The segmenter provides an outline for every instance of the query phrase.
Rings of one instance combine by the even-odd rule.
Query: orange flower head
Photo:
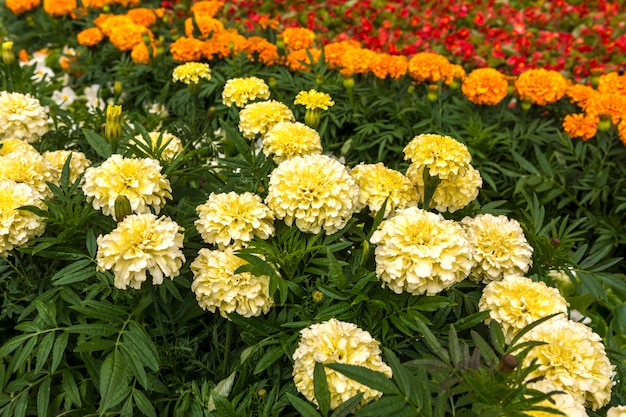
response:
[[[151,60],[150,51],[152,51],[152,58],[155,58],[157,55],[157,48],[155,43],[151,43],[149,48],[145,43],[141,42],[133,47],[131,51],[131,58],[135,64],[142,64],[146,65],[150,63]]]
[[[577,114],[569,114],[565,116],[562,125],[565,132],[572,138],[579,138],[586,141],[595,136],[597,132],[599,119],[597,116],[593,115],[576,113]]]
[[[602,93],[612,93],[622,95],[626,95],[626,74],[621,75],[616,72],[610,72],[610,73],[601,75],[599,79],[598,87],[598,91]]]
[[[276,30],[278,28],[279,22],[278,18],[271,18],[268,16],[262,16],[259,18],[258,25],[264,30],[265,30],[269,28]]]
[[[626,120],[622,119],[618,125],[617,126],[618,133],[620,140],[624,143],[622,144],[626,145]]]
[[[318,49],[301,49],[292,51],[288,55],[286,64],[288,68],[292,71],[303,71],[310,72],[310,69],[304,65],[312,65],[313,63],[308,56],[307,51],[312,57],[314,62],[318,61],[321,55],[321,51]]]
[[[584,110],[588,113],[599,116],[606,115],[610,117],[614,125],[617,125],[621,120],[626,118],[626,96],[610,93],[599,93],[590,97],[585,103]]]
[[[27,12],[34,9],[40,5],[40,0],[6,0],[6,5],[9,10],[13,13],[17,15]]]
[[[451,64],[445,56],[430,52],[421,52],[410,58],[408,64],[408,71],[410,76],[418,82],[433,83],[444,80],[451,70]]]
[[[281,32],[282,38],[287,49],[293,51],[310,48],[313,46],[316,37],[314,32],[309,29],[300,27],[291,27],[285,29]]]
[[[127,11],[126,15],[135,23],[143,26],[148,27],[153,26],[157,21],[157,17],[153,10],[149,8],[135,8]]]
[[[448,68],[448,72],[444,74],[444,78],[443,80],[446,85],[451,86],[456,84],[456,89],[462,83],[466,76],[465,70],[461,65],[451,64]]]
[[[278,49],[276,45],[261,37],[257,36],[252,36],[247,39],[243,49],[247,53],[250,60],[254,62],[260,62],[266,65],[275,65],[278,61]]]
[[[209,60],[216,58],[223,59],[231,56],[235,56],[244,49],[247,42],[246,38],[237,32],[237,30],[233,28],[234,29],[226,29],[213,35],[210,39],[204,41],[202,51],[204,57]]]
[[[553,70],[547,70],[540,67],[535,69],[530,69],[520,74],[514,84],[516,94],[523,101],[529,101],[530,103],[542,106],[556,102],[563,97],[568,87],[568,80],[560,73]]]
[[[117,27],[122,25],[135,24],[131,18],[125,15],[121,15],[101,14],[93,22],[98,26],[105,36],[110,36],[112,31]]]
[[[481,105],[496,105],[502,101],[507,95],[508,91],[508,83],[504,75],[498,71],[492,68],[480,68],[472,71],[464,81],[461,88],[463,93],[470,102]]]
[[[121,51],[130,51],[138,44],[143,42],[143,37],[148,35],[151,41],[154,37],[154,36],[150,30],[141,25],[133,23],[115,26],[109,36],[109,39],[114,46]]]
[[[43,5],[44,11],[48,14],[54,17],[59,17],[71,14],[77,7],[77,3],[76,0],[44,0]]]
[[[574,83],[569,85],[565,93],[571,103],[577,104],[579,107],[584,108],[589,98],[598,94],[598,91],[590,86],[578,83]]]
[[[204,42],[195,38],[181,37],[170,44],[170,51],[174,60],[180,62],[184,62],[199,61],[203,55],[202,49],[203,51]]]
[[[214,17],[224,6],[224,2],[220,1],[200,1],[194,4],[193,4],[190,10],[193,14],[198,14],[210,17]]]
[[[387,77],[398,79],[406,74],[408,65],[407,60],[405,56],[399,56],[382,53],[379,53],[373,56],[369,64],[371,72],[377,77],[383,79]]]
[[[82,0],[83,7],[88,8],[92,8],[101,9],[106,5],[104,4],[108,4],[108,0]]]
[[[341,74],[359,74],[368,72],[370,68],[370,64],[376,55],[376,52],[368,49],[360,48],[347,48],[342,58],[341,65]]]
[[[197,26],[200,31],[199,38],[202,39],[212,36],[224,30],[224,26],[222,22],[209,16],[207,16],[196,13],[194,15],[195,21]],[[186,36],[190,37],[194,37],[194,27],[193,23],[192,18],[187,18],[184,23],[185,27],[185,32]]]
[[[140,0],[107,0],[108,3],[113,4],[117,4],[122,6],[126,8],[129,8],[138,6],[140,2]]]
[[[77,34],[77,40],[79,44],[85,46],[90,47],[95,45],[101,42],[104,36],[101,30],[97,27],[88,28],[83,30]]]

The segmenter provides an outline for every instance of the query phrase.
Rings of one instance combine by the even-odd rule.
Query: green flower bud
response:
[[[114,212],[115,220],[119,222],[123,221],[125,217],[133,213],[129,200],[125,195],[121,195],[116,198],[114,206]]]

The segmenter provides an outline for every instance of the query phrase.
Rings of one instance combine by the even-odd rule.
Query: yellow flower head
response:
[[[556,102],[563,97],[569,85],[568,81],[562,74],[557,71],[539,68],[527,70],[518,76],[514,83],[515,91],[521,101],[528,100],[530,103],[542,106]]]
[[[502,73],[492,68],[480,68],[472,71],[467,78],[463,81],[462,90],[467,99],[476,104],[483,105],[497,105],[507,96],[508,90],[508,81]]]
[[[219,194],[211,193],[207,202],[195,208],[200,218],[194,222],[205,243],[216,244],[221,248],[231,245],[240,246],[252,240],[255,236],[265,240],[274,234],[274,228],[273,224],[274,218],[268,207],[264,204],[259,196],[249,192],[238,194],[234,192]]]
[[[267,313],[274,303],[269,294],[269,276],[256,276],[249,272],[234,273],[240,267],[248,263],[235,255],[233,248],[229,247],[223,250],[211,250],[204,248],[200,250],[196,259],[192,262],[190,267],[194,277],[191,287],[196,296],[197,302],[202,309],[214,312],[218,309],[223,318],[234,312],[245,317],[252,317]]]
[[[0,180],[10,180],[29,185],[38,193],[40,198],[48,198],[53,195],[46,182],[51,182],[56,183],[57,176],[53,167],[43,156],[36,152],[26,150],[24,151],[16,151],[0,157]]]
[[[488,214],[480,214],[473,217],[466,217],[460,222],[466,231],[473,249],[472,253],[474,264],[470,273],[470,277],[473,281],[485,283],[499,280],[506,276],[513,275],[524,275],[532,264],[533,249],[528,243],[520,224],[514,219],[510,219],[503,215],[495,216]]]
[[[583,404],[577,402],[571,394],[565,391],[560,390],[557,385],[550,381],[546,380],[540,380],[528,384],[529,388],[537,390],[546,394],[550,394],[551,392],[550,400],[546,399],[538,404],[537,405],[554,409],[563,413],[568,417],[589,417]],[[554,417],[556,414],[542,411],[525,411],[526,414],[533,417]],[[608,413],[606,417],[610,417]]]
[[[268,100],[270,96],[269,88],[265,81],[257,77],[252,76],[250,77],[229,79],[226,83],[222,95],[222,100],[223,104],[229,107],[234,104],[240,108],[244,107],[248,102],[258,99]]]
[[[564,131],[572,138],[579,138],[585,141],[589,140],[596,135],[598,127],[599,119],[598,115],[595,114],[579,113],[569,114],[564,117],[562,125]]]
[[[0,140],[0,156],[4,156],[14,152],[33,152],[38,153],[35,147],[29,143],[23,140],[11,138]]]
[[[444,80],[451,69],[451,64],[445,56],[430,52],[419,52],[408,60],[408,72],[411,77],[418,82],[433,83]]]
[[[346,169],[340,162],[325,155],[308,155],[303,157],[295,157],[281,163],[270,175],[269,189],[265,204],[274,212],[276,219],[281,219],[289,226],[295,225],[300,231],[318,234],[322,229],[328,235],[336,232],[345,227],[355,210],[358,196],[358,188],[355,182]]]
[[[471,156],[466,146],[451,137],[434,134],[422,134],[415,137],[407,144],[403,150],[406,159],[410,159],[418,167],[428,167],[430,176],[437,176],[441,179],[445,179],[451,176],[463,175],[468,168],[471,161]]]
[[[297,156],[302,156],[316,154],[320,154],[322,150],[321,140],[318,132],[302,123],[286,121],[276,123],[263,137],[263,151],[266,156],[272,155],[274,160],[279,163]]]
[[[134,142],[149,146],[153,151],[157,151],[157,145],[161,139],[159,147],[162,149],[161,158],[166,161],[170,161],[183,150],[183,145],[181,139],[171,133],[165,132],[151,131],[153,132],[148,132],[148,142],[141,134],[134,136]]]
[[[257,134],[264,135],[277,123],[283,121],[295,121],[295,117],[289,108],[284,104],[275,100],[267,100],[269,101],[256,102],[247,104],[240,112],[239,116],[240,120],[239,125],[239,129],[244,137],[250,139],[254,138]]]
[[[315,32],[309,29],[301,27],[292,27],[284,29],[281,33],[282,37],[286,48],[290,50],[298,50],[310,48],[312,47],[315,40]]]
[[[611,407],[607,410],[606,417],[626,417],[626,405],[618,405],[620,406],[615,406]]]
[[[302,91],[297,94],[294,101],[294,104],[298,104],[306,106],[306,109],[321,109],[326,110],[330,107],[334,105],[334,101],[332,99],[328,94],[312,89],[308,91]]]
[[[293,355],[294,364],[293,373],[294,382],[298,391],[310,401],[317,404],[313,380],[315,364],[318,362],[322,364],[332,364],[337,363],[361,366],[382,373],[391,379],[392,375],[392,369],[383,362],[379,342],[374,339],[369,332],[362,330],[353,323],[345,322],[333,318],[325,322],[311,325],[301,331],[301,339]],[[382,393],[357,382],[330,368],[325,368],[326,379],[330,392],[330,409],[333,410],[346,401],[359,393],[364,393],[360,405],[364,405],[373,400],[381,397]]]
[[[24,94],[13,92],[2,91],[0,94],[0,121],[0,139],[14,138],[23,140],[30,143],[39,141],[44,134],[48,132],[48,116],[44,107],[40,104],[39,100],[33,97],[29,94]]]
[[[374,216],[379,212],[382,206],[386,199],[387,201],[385,208],[384,218],[387,218],[395,213],[396,209],[402,209],[417,205],[419,197],[418,192],[409,179],[400,172],[386,167],[382,162],[375,164],[366,164],[362,163],[353,168],[350,173],[357,183],[359,190],[359,195],[357,209],[358,211],[365,207],[369,207],[370,215]]]
[[[557,288],[551,287],[540,281],[536,282],[523,276],[510,275],[499,281],[491,281],[484,289],[478,305],[481,311],[491,310],[487,322],[494,320],[500,324],[505,335],[505,339],[509,341],[523,328],[537,320],[555,313],[567,313],[568,304]]]
[[[97,237],[98,249],[96,259],[98,271],[103,271],[112,269],[114,274],[114,284],[116,288],[125,289],[129,286],[138,290],[150,272],[154,286],[162,283],[164,277],[173,278],[179,275],[180,268],[185,261],[182,251],[184,237],[182,228],[168,217],[163,216],[159,218],[152,213],[127,215],[111,233]]]
[[[187,62],[176,67],[173,71],[173,81],[177,82],[179,81],[189,85],[193,83],[196,84],[202,79],[211,80],[211,70],[208,64],[204,63],[196,62]]]
[[[574,397],[576,401],[594,410],[609,404],[615,373],[614,367],[607,357],[601,337],[584,324],[564,319],[551,319],[534,328],[520,338],[519,342],[536,341],[547,343],[532,348],[524,360],[523,366],[529,366],[532,360],[536,360],[538,368],[528,375],[528,379],[542,378],[555,384],[559,390],[567,391]]]
[[[44,231],[46,225],[42,218],[31,212],[23,210],[18,210],[19,207],[30,205],[45,209],[45,207],[39,197],[39,193],[27,184],[19,183],[9,180],[0,180],[0,256],[6,256],[13,248],[25,246],[31,238],[41,235]]]
[[[165,198],[171,198],[171,187],[165,175],[161,174],[161,167],[158,161],[147,158],[125,158],[118,154],[114,154],[99,166],[87,168],[84,175],[83,192],[96,210],[102,209],[103,214],[114,216],[115,201],[118,196],[124,196],[128,198],[133,212],[138,214],[149,213],[151,208],[158,214],[160,210],[165,204]]]
[[[6,0],[6,5],[8,9],[16,15],[21,14],[34,9],[40,5],[40,0]]]
[[[61,172],[67,160],[71,154],[70,167],[70,183],[75,182],[82,173],[91,165],[91,161],[89,161],[84,153],[75,151],[63,150],[57,150],[55,151],[45,151],[42,155],[50,164],[54,173],[60,176]],[[61,180],[59,176],[54,182],[57,183]]]
[[[422,210],[416,207],[411,207],[396,211],[396,215],[382,222],[369,240],[375,244],[376,273],[386,286],[398,294],[405,291],[415,295],[434,295],[465,279],[468,275],[472,266],[471,247],[464,230],[457,222],[446,220],[440,215]]]

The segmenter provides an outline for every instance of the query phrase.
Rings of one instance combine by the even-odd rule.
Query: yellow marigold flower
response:
[[[472,102],[479,105],[497,105],[507,96],[508,90],[508,82],[502,73],[492,68],[480,68],[472,71],[464,81],[461,88],[464,95]]]
[[[400,172],[387,167],[381,162],[374,164],[369,164],[361,163],[353,168],[350,173],[355,180],[359,189],[358,202],[356,211],[360,211],[363,207],[368,207],[371,215],[376,217],[386,199],[387,201],[383,218],[387,218],[394,214],[397,209],[402,209],[417,205],[419,197],[416,189],[408,178]]]
[[[515,91],[521,101],[528,100],[530,103],[542,106],[556,102],[563,97],[569,85],[568,81],[562,74],[557,71],[538,68],[536,69],[529,69],[518,76],[514,84]]]
[[[589,417],[583,404],[577,402],[571,394],[565,391],[560,390],[558,386],[552,382],[547,380],[540,380],[528,384],[529,388],[537,390],[546,394],[551,394],[550,400],[545,400],[536,405],[554,409],[564,413],[566,417]],[[542,411],[525,411],[524,413],[533,417],[554,417],[556,414]],[[608,412],[606,417],[609,417]]]
[[[471,156],[466,146],[451,137],[434,134],[420,134],[412,139],[404,148],[405,160],[409,159],[420,167],[428,166],[430,176],[437,176],[441,179],[445,179],[449,176],[455,175],[463,175],[471,161]]]
[[[35,147],[29,143],[23,140],[11,138],[0,140],[0,156],[4,156],[14,152],[33,152],[38,153]]]
[[[315,364],[318,362],[325,365],[337,363],[361,366],[385,374],[388,378],[392,378],[392,369],[383,362],[379,342],[372,337],[370,333],[361,329],[352,323],[340,321],[333,318],[327,321],[317,324],[313,324],[306,328],[301,330],[301,339],[293,355],[294,364],[293,373],[294,382],[298,391],[310,401],[317,404],[313,380]],[[346,401],[359,393],[364,393],[359,405],[364,405],[382,396],[382,393],[357,382],[330,368],[325,368],[326,381],[330,392],[330,409],[333,410]]]
[[[67,160],[71,154],[70,167],[69,165],[70,173],[70,183],[74,183],[84,172],[91,164],[91,161],[87,159],[86,155],[82,152],[66,150],[57,150],[55,151],[45,151],[42,155],[51,165],[53,173],[58,173],[59,177],[54,179],[53,183],[59,183],[62,170]]]
[[[250,139],[254,138],[257,134],[264,135],[277,123],[283,121],[295,121],[295,117],[289,108],[284,104],[275,100],[267,100],[269,101],[256,102],[247,104],[240,112],[239,116],[240,120],[239,125],[239,129],[244,137]]]
[[[138,214],[150,213],[150,207],[158,214],[160,210],[165,204],[165,198],[171,199],[171,186],[165,175],[161,174],[161,166],[158,161],[147,158],[125,158],[118,154],[114,154],[99,166],[87,168],[84,174],[83,192],[96,210],[102,209],[103,214],[115,217],[115,201],[118,196],[125,196],[129,199],[132,211]]]
[[[131,53],[131,58],[135,64],[141,64],[146,65],[150,63],[152,58],[155,58],[157,55],[157,48],[155,43],[151,43],[150,48],[144,43],[142,42],[137,44],[132,48]],[[150,55],[150,50],[152,53],[152,57]]]
[[[172,74],[174,82],[182,82],[189,85],[193,83],[196,84],[202,79],[211,80],[211,71],[210,67],[207,63],[193,62],[188,62],[178,66],[174,69]]]
[[[139,289],[149,273],[152,278],[153,285],[158,285],[162,283],[165,276],[171,279],[179,275],[180,268],[185,261],[185,257],[182,252],[184,235],[180,232],[184,231],[176,222],[165,216],[159,217],[150,213],[126,216],[111,233],[97,237],[98,250],[96,257],[98,271],[113,270],[115,287],[119,289],[125,289],[129,286],[135,289]]]
[[[9,180],[0,180],[0,256],[7,256],[12,249],[26,245],[31,238],[39,236],[44,232],[46,225],[42,218],[31,212],[17,209],[20,207],[30,205],[45,209],[45,206],[40,199],[40,194],[28,185]]]
[[[491,311],[486,323],[494,320],[500,324],[504,333],[507,343],[521,330],[528,325],[537,320],[555,313],[567,313],[568,304],[557,288],[551,287],[540,281],[536,282],[527,277],[511,275],[505,277],[501,280],[489,282],[484,288],[478,305],[481,311]]]
[[[266,156],[272,155],[274,160],[279,163],[297,156],[302,156],[316,154],[320,154],[322,150],[321,140],[318,132],[302,123],[286,121],[276,123],[263,137],[263,151]]]
[[[341,69],[340,71],[342,75],[349,75],[367,73],[370,69],[370,64],[377,54],[369,49],[353,47],[354,48],[347,48],[344,53],[341,60]]]
[[[207,1],[199,1],[193,4],[190,9],[191,13],[199,14],[211,17],[214,17],[223,7],[225,3],[221,1],[209,0]]]
[[[37,152],[23,151],[16,151],[0,157],[0,180],[8,180],[29,185],[38,193],[41,198],[50,198],[52,194],[46,182],[51,182],[55,183],[56,176],[52,165],[41,155]]]
[[[170,161],[178,154],[183,151],[183,145],[180,138],[168,132],[150,131],[152,132],[148,132],[148,141],[143,135],[139,134],[134,137],[134,142],[149,147],[153,152],[161,148],[161,157],[163,160]],[[160,146],[157,148],[160,139]]]
[[[626,74],[621,75],[617,72],[609,72],[611,73],[604,74],[600,76],[598,84],[598,91],[602,93],[609,93],[621,95],[623,96],[626,95]]]
[[[283,162],[270,173],[269,188],[266,203],[274,213],[276,218],[282,220],[290,227],[295,223],[296,227],[303,232],[318,234],[322,230],[328,235],[336,232],[345,227],[355,210],[358,196],[358,188],[355,182],[346,169],[340,162],[325,155],[307,155],[302,157],[295,157]]]
[[[322,52],[318,49],[297,49],[299,50],[294,50],[289,53],[286,58],[286,66],[292,71],[303,71],[310,72],[311,70],[305,65],[312,65],[319,60]],[[312,61],[309,56],[310,54],[313,59]]]
[[[43,8],[45,12],[54,17],[60,17],[71,13],[77,8],[77,4],[76,0],[43,0]]]
[[[34,9],[40,5],[40,0],[6,0],[6,5],[8,9],[12,12],[17,15],[27,12]]]
[[[2,91],[0,94],[0,121],[0,139],[14,138],[23,140],[30,143],[39,141],[44,134],[48,132],[48,116],[44,107],[40,104],[39,100],[33,97],[29,94]]]
[[[597,132],[599,118],[597,115],[589,114],[580,114],[569,114],[564,117],[562,125],[565,132],[572,138],[579,138],[586,141],[595,136]]]
[[[523,366],[529,366],[534,359],[539,367],[528,375],[528,379],[541,378],[556,384],[559,389],[569,392],[578,402],[594,410],[607,405],[610,400],[615,371],[607,356],[601,337],[584,324],[564,319],[551,319],[532,329],[521,337],[519,342],[536,341],[547,343],[533,348],[524,359]]]
[[[584,108],[586,103],[589,98],[600,93],[591,86],[576,83],[568,86],[565,93],[566,97],[568,97],[569,101],[575,104],[579,105],[579,107]]]
[[[231,245],[240,246],[252,240],[255,236],[265,240],[274,234],[273,215],[258,195],[248,192],[240,194],[232,192],[229,193],[211,193],[207,202],[195,208],[199,218],[194,223],[205,243],[216,244],[221,248]]]
[[[88,28],[83,30],[77,34],[77,42],[81,45],[89,47],[93,46],[101,42],[104,36],[101,30],[97,27]]]
[[[257,36],[250,36],[243,46],[243,50],[248,54],[249,59],[253,62],[260,62],[269,66],[276,64],[278,61],[278,50],[276,45],[261,37]]]
[[[588,114],[596,116],[606,115],[610,116],[613,124],[617,125],[621,119],[626,118],[626,96],[610,93],[601,93],[590,96],[585,103],[583,108],[586,112]]]
[[[229,107],[234,104],[239,108],[243,107],[249,102],[258,99],[268,100],[270,96],[269,88],[265,81],[257,77],[252,76],[250,77],[229,79],[225,84],[222,94],[222,100],[223,104]]]
[[[152,9],[148,8],[135,8],[127,11],[126,15],[135,23],[143,26],[147,28],[154,25],[157,21],[157,17],[155,13]]]
[[[114,46],[121,51],[130,51],[137,45],[143,42],[143,37],[148,36],[151,41],[155,38],[150,30],[143,26],[133,23],[129,24],[124,24],[113,27],[109,34],[109,39]]]
[[[284,42],[286,48],[292,51],[310,48],[313,46],[316,37],[314,32],[309,29],[301,27],[290,27],[283,30],[280,34]]]
[[[312,89],[308,91],[302,91],[297,94],[294,101],[294,104],[299,104],[303,105],[308,109],[321,109],[326,110],[335,104],[330,95]]]
[[[197,26],[200,32],[199,36],[194,36],[194,27],[193,23],[192,18],[187,18],[184,23],[185,29],[185,33],[187,37],[195,37],[200,39],[204,39],[224,30],[224,26],[222,22],[209,16],[204,15],[196,13],[195,12],[194,16]]]
[[[401,55],[393,55],[382,53],[374,54],[369,62],[369,70],[377,77],[383,79],[387,77],[398,79],[407,73],[408,61],[406,57]]]
[[[196,259],[191,263],[190,267],[194,277],[191,287],[201,308],[213,312],[217,309],[224,318],[229,313],[236,313],[245,317],[252,317],[267,313],[274,303],[269,293],[269,276],[256,276],[249,272],[234,273],[240,267],[248,263],[235,255],[233,248],[229,247],[224,250],[211,250],[204,248],[200,250]]]
[[[606,417],[626,417],[626,405],[618,405],[620,406],[615,406],[611,407],[607,410]]]
[[[204,42],[195,38],[181,37],[170,44],[170,51],[174,60],[180,62],[186,62],[199,61],[203,55],[203,48]]]
[[[204,41],[202,49],[203,57],[209,60],[217,58],[222,59],[238,55],[247,46],[247,39],[242,35],[238,33],[236,29],[224,29],[224,30],[216,33],[208,40]]]
[[[410,58],[408,62],[408,72],[410,76],[418,82],[423,83],[435,83],[439,81],[443,81],[450,70],[451,63],[444,56],[430,52],[421,52]]]
[[[472,253],[474,264],[469,276],[472,281],[486,283],[499,280],[506,276],[513,275],[524,275],[529,269],[532,264],[533,248],[528,244],[521,226],[517,220],[508,218],[502,215],[496,216],[489,214],[480,214],[473,217],[466,217],[462,219],[461,224],[466,230],[472,249]]]

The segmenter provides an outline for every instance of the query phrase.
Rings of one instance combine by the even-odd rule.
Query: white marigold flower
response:
[[[222,103],[230,108],[234,104],[240,108],[244,107],[248,102],[258,99],[268,100],[270,96],[270,91],[268,86],[265,81],[257,77],[252,76],[250,77],[229,79],[225,85],[222,94]]]
[[[251,240],[256,236],[265,239],[274,234],[273,214],[258,195],[248,192],[241,194],[232,192],[220,194],[211,193],[207,202],[195,208],[200,218],[194,222],[205,243],[216,244],[221,248],[231,245],[239,246]]]
[[[465,279],[468,275],[472,266],[471,247],[463,229],[457,222],[446,220],[440,215],[422,210],[416,207],[396,211],[395,216],[382,222],[369,240],[375,244],[376,273],[386,286],[398,294],[405,291],[415,295],[434,295]]]
[[[188,62],[177,66],[173,71],[172,76],[174,82],[182,82],[186,84],[197,84],[202,79],[211,80],[211,73],[210,66],[206,63],[192,62]]]
[[[218,308],[222,317],[227,317],[227,313],[235,312],[245,317],[252,317],[267,313],[273,305],[273,300],[269,294],[269,276],[256,276],[248,272],[234,273],[241,266],[247,264],[246,261],[236,256],[232,247],[221,250],[211,250],[204,248],[200,250],[197,258],[192,262],[190,267],[194,277],[191,287],[201,308],[213,312]]]
[[[422,134],[413,138],[404,148],[405,160],[409,159],[419,168],[428,167],[430,176],[436,176],[443,180],[451,176],[462,176],[469,165],[471,161],[471,156],[466,146],[451,137],[434,134]]]
[[[497,321],[502,327],[507,342],[511,340],[517,332],[538,319],[557,313],[567,313],[568,303],[556,288],[547,286],[544,282],[539,281],[535,282],[529,278],[521,276],[508,276],[499,281],[492,281],[484,288],[479,303],[479,309],[483,311],[490,310],[490,315],[486,322],[493,320]]]
[[[470,242],[473,248],[473,255],[474,265],[469,276],[473,281],[486,283],[499,280],[508,275],[524,275],[529,269],[532,264],[533,248],[529,245],[519,222],[502,215],[496,216],[489,214],[479,214],[473,218],[465,217],[461,222],[467,233]]]
[[[33,152],[38,153],[37,149],[29,143],[23,140],[19,139],[11,138],[0,140],[0,156],[4,156],[14,152]]]
[[[336,232],[345,227],[355,210],[358,196],[358,187],[344,166],[336,160],[324,155],[310,155],[302,157],[295,157],[281,163],[270,175],[269,189],[265,204],[274,212],[276,219],[281,219],[289,226],[295,223],[296,227],[302,231],[316,234],[323,230],[328,235]]]
[[[417,205],[419,198],[418,192],[409,179],[400,172],[386,167],[382,162],[374,164],[369,164],[361,163],[353,168],[350,173],[355,180],[359,188],[359,193],[357,211],[367,206],[372,216],[376,216],[387,198],[385,209],[384,218],[387,218],[397,210]]]
[[[551,381],[547,380],[540,380],[529,384],[528,385],[529,388],[537,390],[546,394],[552,393],[551,398],[552,402],[549,400],[545,400],[538,404],[540,406],[552,408],[564,413],[566,417],[589,417],[583,404],[577,402],[571,394],[565,391],[559,389],[559,387]],[[526,414],[533,417],[553,417],[555,414],[542,411],[525,411]]]
[[[321,154],[322,150],[322,146],[320,136],[318,132],[305,124],[298,122],[284,121],[286,122],[279,122],[269,129],[262,139],[263,151],[266,156],[272,155],[275,161],[279,163],[297,156],[301,156],[317,154]]]
[[[53,167],[42,155],[37,152],[32,152],[28,151],[16,151],[0,157],[0,180],[10,180],[29,185],[44,199],[52,197],[52,193],[48,187],[47,182],[54,182],[57,177]]]
[[[83,192],[96,210],[102,210],[103,214],[115,217],[115,201],[118,196],[124,196],[128,198],[133,212],[138,214],[149,213],[151,207],[158,214],[165,203],[166,198],[171,198],[171,186],[165,175],[161,174],[161,167],[158,161],[147,158],[125,158],[118,154],[114,154],[99,166],[87,168],[84,175]]]
[[[178,153],[182,152],[183,146],[181,139],[173,134],[167,132],[163,132],[151,131],[153,132],[148,132],[149,142],[147,142],[143,135],[139,134],[134,137],[135,143],[140,143],[149,147],[152,151],[156,151],[159,138],[161,138],[161,142],[159,148],[163,148],[161,155],[161,158],[166,161],[170,161],[175,158]]]
[[[528,379],[541,378],[552,382],[560,389],[568,392],[574,397],[576,401],[595,411],[609,403],[615,374],[614,366],[609,362],[601,337],[584,324],[564,319],[553,319],[538,325],[520,338],[520,343],[530,341],[538,341],[547,343],[532,348],[524,360],[523,366],[529,366],[534,359],[539,367],[528,375]]]
[[[626,405],[620,405],[618,406],[611,407],[607,410],[606,417],[626,417]]]
[[[244,137],[252,140],[257,134],[264,135],[277,123],[283,121],[295,121],[295,117],[291,111],[286,105],[275,100],[267,100],[269,101],[256,102],[247,104],[240,112],[239,116],[240,120],[239,125],[239,129]]]
[[[464,169],[462,175],[450,175],[440,181],[430,202],[430,206],[440,212],[447,211],[451,213],[461,209],[477,198],[479,190],[482,185],[482,179],[478,170],[474,169],[471,165],[467,165]],[[423,202],[425,190],[423,175],[424,167],[412,162],[407,171],[406,175],[418,190],[420,197],[420,202]]]
[[[14,138],[23,140],[30,143],[39,141],[43,135],[47,133],[49,129],[48,122],[48,115],[44,107],[40,105],[40,101],[29,94],[13,93],[2,91],[0,94],[0,121],[0,139]]]
[[[154,286],[162,283],[164,277],[173,278],[179,275],[180,268],[185,261],[182,251],[184,234],[180,233],[184,230],[176,222],[165,216],[158,218],[154,213],[127,215],[111,233],[97,237],[98,250],[96,257],[98,271],[113,270],[115,288],[125,289],[129,286],[138,290],[150,272]]]
[[[0,180],[0,256],[7,256],[9,252],[14,248],[26,245],[31,238],[39,236],[44,232],[46,224],[42,218],[31,212],[24,210],[18,210],[19,207],[30,205],[45,209],[45,206],[39,198],[39,194],[29,185],[9,180]]]
[[[361,366],[383,373],[388,377],[392,378],[392,370],[382,359],[379,342],[372,337],[370,333],[361,329],[352,323],[340,321],[333,318],[325,322],[311,325],[301,331],[301,339],[298,346],[293,355],[294,364],[293,377],[297,390],[310,401],[316,404],[313,379],[316,361],[322,364],[332,364],[337,363]],[[324,368],[330,393],[330,409],[334,409],[358,393],[364,393],[360,404],[363,405],[382,396],[382,393],[367,386],[357,382],[330,368]]]
[[[91,161],[87,159],[86,155],[82,152],[66,150],[59,150],[55,151],[45,151],[42,156],[50,163],[53,169],[53,172],[57,173],[57,177],[54,182],[57,183],[60,181],[60,175],[65,164],[69,156],[71,155],[70,166],[70,183],[74,183],[84,172],[91,164]]]

